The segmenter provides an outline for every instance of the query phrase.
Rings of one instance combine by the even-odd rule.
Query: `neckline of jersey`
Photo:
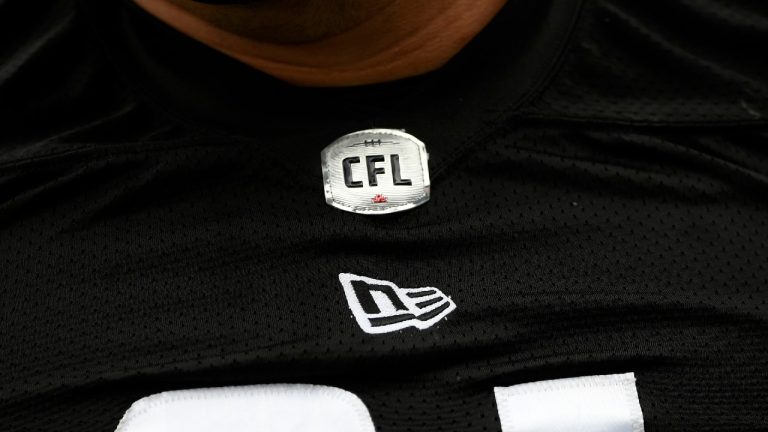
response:
[[[251,142],[299,167],[296,171],[320,178],[319,151],[337,137],[358,130],[373,128],[404,129],[426,143],[429,153],[433,184],[472,148],[492,140],[493,134],[513,126],[517,112],[545,88],[557,69],[581,10],[581,1],[568,2],[532,0],[510,0],[485,29],[441,69],[424,75],[388,83],[346,88],[309,88],[292,86],[241,63],[174,30],[128,0],[113,2],[82,0],[81,4],[109,57],[126,82],[143,98],[179,122],[193,129],[221,135],[222,139]]]

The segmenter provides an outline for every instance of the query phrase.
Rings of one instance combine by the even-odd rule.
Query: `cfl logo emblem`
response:
[[[377,163],[385,161],[385,155],[370,155],[365,157],[365,162],[367,170],[368,186],[378,186],[377,176],[386,173],[384,168],[375,166]],[[363,187],[363,182],[354,180],[352,176],[352,164],[360,163],[361,158],[357,156],[349,157],[342,160],[342,168],[344,176],[344,181],[347,188],[358,188]],[[392,175],[392,181],[394,186],[412,186],[411,180],[401,178],[400,157],[396,153],[389,156]]]
[[[409,288],[401,288],[389,281],[374,279],[349,273],[340,273],[339,278],[352,313],[361,329],[367,333],[374,334],[388,333],[410,327],[424,330],[432,326],[444,318],[456,308],[455,303],[438,289],[433,287]]]
[[[428,201],[430,196],[430,185],[428,167],[428,157],[424,143],[409,134],[399,130],[379,129],[371,129],[346,135],[338,139],[325,148],[321,153],[325,198],[329,205],[347,211],[364,214],[386,214],[411,209]]]

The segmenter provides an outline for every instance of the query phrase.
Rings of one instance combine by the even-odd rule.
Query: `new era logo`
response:
[[[455,303],[438,289],[433,287],[411,288],[401,288],[389,281],[379,280],[347,273],[340,273],[339,279],[343,287],[350,308],[360,327],[367,333],[376,334],[392,332],[408,327],[414,327],[423,330],[432,326],[446,316],[456,308]]]

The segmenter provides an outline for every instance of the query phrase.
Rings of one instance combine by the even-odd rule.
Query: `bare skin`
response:
[[[264,0],[240,5],[215,5],[198,3],[190,0],[134,0],[139,6],[181,32],[254,68],[293,84],[305,86],[352,86],[390,81],[425,73],[439,68],[457,53],[490,22],[507,0]]]

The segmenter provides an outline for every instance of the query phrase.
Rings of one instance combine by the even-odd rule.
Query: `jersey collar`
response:
[[[217,131],[233,139],[251,141],[307,167],[303,171],[316,177],[321,176],[318,160],[320,150],[337,137],[358,130],[376,127],[403,129],[427,143],[433,180],[438,180],[451,164],[475,146],[489,141],[494,133],[513,125],[516,112],[543,89],[556,69],[578,15],[581,1],[511,0],[483,31],[441,69],[424,75],[389,83],[347,88],[303,88],[284,83],[185,36],[156,19],[129,1],[113,2],[81,0],[87,15],[103,40],[112,60],[128,82],[145,98],[176,119],[194,128]]]

